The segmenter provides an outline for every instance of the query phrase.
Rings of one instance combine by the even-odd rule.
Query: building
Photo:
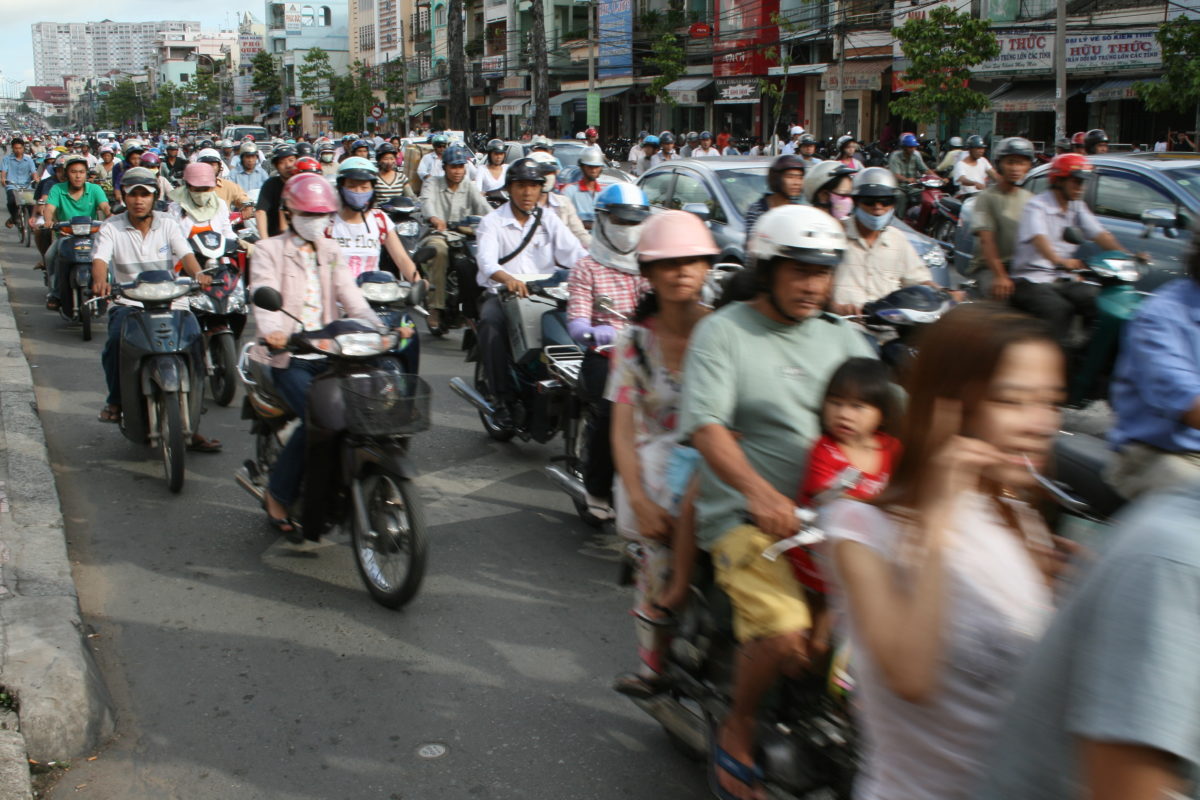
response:
[[[140,73],[151,67],[161,34],[166,33],[200,34],[200,22],[191,21],[119,22],[104,20],[99,22],[74,23],[41,22],[31,25],[35,78],[38,85],[57,85],[68,75],[93,78],[115,70],[132,73]]]
[[[300,104],[297,75],[309,51],[315,48],[323,49],[329,56],[330,63],[335,74],[344,74],[350,65],[350,51],[349,0],[320,0],[315,4],[270,1],[265,2],[266,32],[264,48],[280,60],[283,101],[280,108],[269,109],[259,120],[266,125],[299,124]]]
[[[180,32],[161,32],[151,65],[151,76],[155,88],[165,83],[171,83],[181,87],[188,85],[195,77],[198,66],[203,66],[205,72],[223,67],[233,71],[238,69],[241,55],[239,31],[226,30],[215,32],[184,33]]]
[[[47,117],[55,116],[65,112],[69,102],[67,89],[63,86],[27,86],[21,100],[28,105],[34,113]]]

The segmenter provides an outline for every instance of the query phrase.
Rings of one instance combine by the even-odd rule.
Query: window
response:
[[[306,5],[301,8],[301,19],[303,27],[312,27],[316,25],[316,20],[313,6]]]
[[[1036,176],[1027,179],[1021,186],[1036,195],[1048,190],[1048,170]]]
[[[641,182],[640,186],[646,195],[649,204],[654,206],[667,207],[670,196],[671,185],[675,176],[673,172],[665,171],[650,176]]]
[[[1152,183],[1150,179],[1133,173],[1121,172],[1113,172],[1105,170],[1099,174],[1093,210],[1097,215],[1115,217],[1128,220],[1139,221],[1143,212],[1152,209],[1167,209],[1175,214],[1177,204],[1160,188]]]
[[[447,23],[446,8],[444,5],[440,5],[434,10],[435,25],[441,27],[445,26]]]
[[[687,205],[697,203],[705,205],[709,209],[710,219],[717,222],[727,222],[726,217],[720,203],[716,201],[702,179],[691,173],[680,172],[676,178],[669,208],[681,210]]]
[[[328,27],[332,26],[332,13],[330,7],[326,6],[322,6],[319,10],[319,16],[317,24],[323,27]]]

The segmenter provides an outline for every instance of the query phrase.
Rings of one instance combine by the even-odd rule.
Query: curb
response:
[[[0,798],[31,797],[28,757],[42,762],[62,761],[91,752],[116,729],[112,702],[87,643],[68,557],[61,508],[41,423],[30,368],[25,357],[6,285],[0,285],[0,453],[0,477],[5,481],[0,498],[0,684],[17,700],[16,726],[0,715]],[[19,755],[19,766],[11,763]]]

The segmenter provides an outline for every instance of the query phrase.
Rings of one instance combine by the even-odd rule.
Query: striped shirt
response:
[[[385,182],[381,173],[376,179],[374,200],[377,206],[385,205],[391,200],[404,195],[407,183],[403,175],[399,170],[394,170],[392,183]]]

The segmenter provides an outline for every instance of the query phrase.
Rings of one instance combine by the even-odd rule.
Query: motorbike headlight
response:
[[[945,252],[941,246],[934,244],[922,255],[922,259],[927,267],[933,268],[938,267],[944,267],[947,262]]]
[[[387,351],[392,345],[394,337],[385,335],[375,332],[360,332],[343,334],[335,337],[334,341],[341,355],[352,357],[361,357],[377,355]]]
[[[91,224],[89,221],[88,223],[74,224],[70,227],[72,235],[77,236],[88,236],[91,232]]]
[[[190,284],[171,282],[141,283],[123,290],[123,295],[132,300],[140,302],[162,302],[176,299],[189,293],[191,289]]]
[[[246,313],[247,309],[244,293],[238,288],[229,294],[227,301],[229,313]]]
[[[545,294],[553,299],[566,302],[569,298],[569,292],[565,287],[559,286],[552,286],[544,289]]]
[[[364,298],[369,302],[382,304],[396,302],[403,299],[407,294],[407,287],[397,282],[376,283],[372,282],[364,282],[361,288]]]
[[[395,227],[396,233],[402,237],[410,237],[415,236],[419,233],[420,227],[419,223],[414,220],[408,220],[398,223]]]
[[[206,312],[215,313],[215,308],[211,299],[208,295],[202,294],[192,294],[189,299],[189,305],[192,310]]]

